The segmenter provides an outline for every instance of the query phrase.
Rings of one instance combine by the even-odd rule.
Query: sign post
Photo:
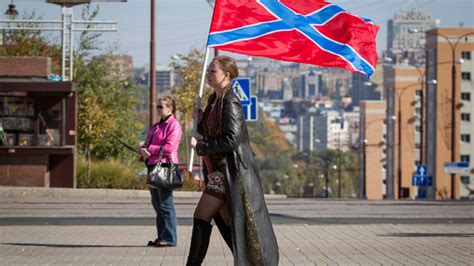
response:
[[[412,186],[419,187],[418,189],[417,198],[420,199],[425,199],[427,195],[426,187],[432,186],[433,184],[433,180],[432,176],[429,176],[428,173],[427,169],[427,165],[417,165],[416,171],[416,175],[412,176]]]
[[[243,78],[237,78],[232,81],[231,87],[234,92],[240,100],[242,107],[244,115],[246,121],[258,121],[258,96],[251,95],[251,91],[250,78]]]

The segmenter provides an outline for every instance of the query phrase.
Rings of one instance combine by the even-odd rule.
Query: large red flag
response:
[[[369,20],[347,12],[340,7],[320,0],[216,0],[208,42],[208,46],[216,49],[248,55],[268,57],[273,59],[317,65],[327,67],[340,67],[355,72],[363,73],[369,77],[373,74],[377,60],[376,44],[375,39],[379,27],[375,25]]]

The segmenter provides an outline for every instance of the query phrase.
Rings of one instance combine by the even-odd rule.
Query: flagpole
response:
[[[202,102],[202,98],[207,67],[208,65],[208,60],[209,50],[210,50],[208,46],[206,46],[205,56],[202,73],[200,82],[200,86],[195,110],[200,110],[201,108]],[[194,152],[195,152],[193,147],[191,147],[189,160],[188,173],[192,173],[193,162],[194,158]],[[193,120],[192,137],[195,137],[197,130],[198,117],[194,117]]]

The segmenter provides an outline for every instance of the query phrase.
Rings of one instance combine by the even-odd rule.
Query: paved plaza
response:
[[[474,265],[474,201],[429,202],[425,201],[377,201],[306,199],[292,199],[279,195],[268,195],[266,199],[271,215],[280,250],[280,265],[470,265]],[[200,194],[188,192],[175,192],[175,202],[178,218],[178,246],[174,248],[151,248],[146,246],[147,242],[155,238],[154,214],[147,191],[25,188],[0,187],[0,265],[21,264],[37,265],[42,264],[88,264],[155,265],[184,265],[189,248],[192,228],[192,215]],[[209,250],[204,265],[233,265],[232,255],[216,229],[214,229]]]

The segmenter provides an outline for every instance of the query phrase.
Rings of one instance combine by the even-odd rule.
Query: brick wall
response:
[[[4,77],[21,78],[30,77],[47,78],[50,73],[51,67],[51,59],[46,57],[0,57],[0,77]]]

